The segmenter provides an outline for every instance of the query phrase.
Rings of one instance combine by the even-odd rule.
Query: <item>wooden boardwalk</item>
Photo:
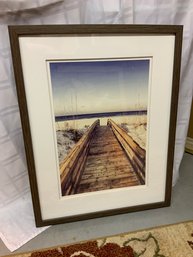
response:
[[[132,186],[139,185],[141,184],[137,175],[129,159],[112,131],[111,127],[107,126],[98,126],[91,140],[89,150],[82,175],[78,186],[76,189],[76,193],[80,193],[116,188]]]

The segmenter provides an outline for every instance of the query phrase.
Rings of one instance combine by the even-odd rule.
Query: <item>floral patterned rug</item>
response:
[[[146,230],[123,234],[118,235],[110,237],[102,238],[90,241],[64,246],[58,246],[54,248],[50,249],[45,249],[27,253],[14,255],[11,256],[24,257],[193,257],[193,221],[186,222],[172,225],[153,228]]]

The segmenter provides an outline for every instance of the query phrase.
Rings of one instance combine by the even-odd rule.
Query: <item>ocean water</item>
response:
[[[143,124],[147,122],[147,115],[145,114],[139,114],[137,115],[128,115],[116,116],[100,117],[90,118],[86,118],[71,120],[57,121],[55,122],[56,130],[64,130],[75,129],[80,130],[86,128],[90,126],[98,119],[100,120],[100,125],[103,126],[107,125],[107,123],[108,119],[112,119],[115,122],[120,125],[120,124],[124,123],[128,125],[133,124],[137,125],[139,124]]]

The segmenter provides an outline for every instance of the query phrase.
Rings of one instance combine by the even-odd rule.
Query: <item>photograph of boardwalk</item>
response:
[[[55,121],[61,190],[62,196],[112,189],[143,185],[146,183],[146,167],[145,163],[146,157],[148,92],[150,65],[150,59],[145,58],[141,59],[127,59],[87,60],[65,61],[49,61],[49,69],[52,92]]]

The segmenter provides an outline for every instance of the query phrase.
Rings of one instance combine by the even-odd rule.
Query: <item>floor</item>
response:
[[[14,253],[18,253],[51,246],[65,244],[94,238],[136,230],[160,225],[176,223],[182,221],[189,220],[193,220],[193,155],[186,153],[181,164],[180,171],[180,178],[173,190],[172,199],[172,203],[170,207],[132,213],[125,214],[108,217],[89,220],[53,226],[48,229],[26,244]],[[0,256],[10,254],[10,253],[0,240]]]

